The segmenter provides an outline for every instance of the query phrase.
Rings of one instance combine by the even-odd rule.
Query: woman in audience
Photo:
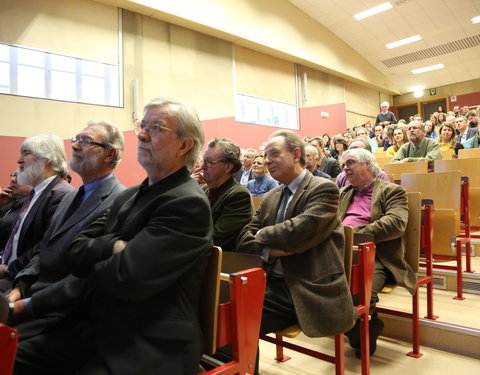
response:
[[[442,126],[441,126],[439,130],[440,136],[439,135],[440,152],[449,150],[452,152],[452,156],[454,155],[458,155],[458,150],[465,148],[460,142],[456,142],[455,139],[456,134],[455,131],[455,127],[452,123],[448,122],[444,122]]]
[[[404,126],[400,125],[396,126],[393,133],[394,145],[390,146],[386,151],[386,156],[389,156],[394,157],[397,153],[400,147],[404,144],[408,142],[407,133],[406,134],[406,129]]]
[[[435,128],[432,122],[430,121],[426,121],[425,124],[425,133],[426,131],[425,137],[434,139],[438,138],[438,134],[435,130]]]
[[[329,134],[328,133],[324,133],[326,134],[323,134],[322,139],[324,143],[324,151],[328,151],[328,153],[330,153],[332,148],[331,142],[331,138]]]
[[[438,125],[442,125],[446,120],[446,114],[444,113],[439,113],[438,116]]]
[[[247,183],[246,187],[251,193],[253,197],[262,197],[267,192],[278,186],[278,182],[276,180],[269,176],[268,170],[264,167],[264,159],[261,155],[254,156],[252,167],[254,178]]]
[[[442,105],[439,105],[437,108],[437,112],[440,113],[445,113],[444,109]]]
[[[346,149],[347,151],[348,147],[349,143],[348,143],[347,139],[341,136],[338,136],[334,137],[335,150],[332,151],[332,157],[333,157],[337,160],[341,160],[341,156]]]

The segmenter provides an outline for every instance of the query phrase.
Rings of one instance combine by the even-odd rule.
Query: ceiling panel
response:
[[[397,85],[403,93],[411,92],[411,87],[421,85],[426,89],[459,82],[480,78],[480,46],[473,47],[439,56],[389,68],[382,61],[480,34],[480,24],[473,25],[469,19],[480,14],[480,0],[390,0],[394,8],[360,21],[354,20],[353,15],[380,4],[384,0],[288,0],[294,5],[316,20],[348,44]],[[423,39],[419,42],[389,50],[384,45],[417,34],[421,35]],[[414,75],[409,70],[442,62],[447,68],[422,74]]]

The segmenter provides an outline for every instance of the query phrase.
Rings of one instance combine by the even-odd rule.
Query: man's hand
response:
[[[287,252],[282,250],[276,249],[271,249],[269,256],[269,258],[274,258],[279,257],[290,256],[294,254],[293,252]]]
[[[21,293],[19,288],[16,288],[12,290],[5,296],[12,302],[15,302],[21,299],[22,298]]]
[[[21,299],[14,303],[13,316],[13,321],[14,323],[18,323],[28,319],[29,315],[25,307],[24,301],[25,300]]]
[[[400,163],[408,163],[409,162],[409,158],[405,158],[401,160]]]
[[[128,243],[128,242],[122,240],[118,240],[114,243],[113,250],[113,254],[115,254],[124,250]]]
[[[6,272],[8,268],[8,265],[4,264],[0,264],[0,279],[4,279],[6,276]]]
[[[203,174],[203,169],[202,167],[198,167],[200,168],[196,168],[191,174],[191,177],[196,180],[201,185],[205,183],[204,177]]]

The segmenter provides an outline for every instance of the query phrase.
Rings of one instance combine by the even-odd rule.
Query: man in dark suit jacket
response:
[[[207,197],[187,169],[194,167],[203,144],[203,130],[195,112],[180,102],[158,98],[153,100],[145,107],[143,120],[135,126],[138,136],[138,160],[149,176],[140,185],[129,188],[120,193],[108,212],[81,232],[66,251],[65,260],[75,276],[84,277],[92,292],[91,317],[83,327],[80,323],[71,330],[58,330],[56,339],[47,340],[50,346],[39,351],[39,362],[22,363],[21,373],[31,374],[32,368],[51,374],[137,374],[148,375],[157,373],[195,375],[198,370],[198,364],[202,351],[202,334],[197,317],[201,284],[212,245],[213,226]]]
[[[383,323],[375,312],[375,307],[378,300],[378,294],[387,282],[404,286],[413,295],[416,290],[416,275],[405,260],[406,245],[404,236],[408,219],[408,203],[405,189],[399,185],[376,178],[379,168],[374,157],[369,151],[362,149],[353,149],[345,152],[342,156],[346,175],[351,185],[344,187],[340,192],[339,215],[344,225],[350,225],[357,228],[357,232],[373,234],[376,247],[375,265],[370,306],[370,313],[372,317],[370,321],[370,353],[374,354],[376,347],[376,340],[383,328]],[[356,349],[358,358],[360,355],[360,341],[359,323],[348,335],[352,346]]]
[[[472,128],[468,127],[468,122],[465,116],[458,116],[455,120],[455,126],[459,134],[455,137],[455,141],[458,143],[465,144],[466,141],[471,138],[475,136],[478,132],[478,128]]]
[[[72,141],[73,154],[70,163],[71,169],[80,175],[83,185],[78,189],[65,195],[58,207],[43,240],[39,250],[26,268],[19,273],[14,281],[14,290],[8,294],[8,298],[15,302],[14,321],[27,320],[15,326],[19,333],[20,344],[18,358],[23,355],[24,339],[38,335],[65,318],[78,309],[77,299],[82,297],[84,290],[84,280],[72,277],[63,260],[64,251],[78,233],[106,211],[116,197],[124,188],[113,174],[114,169],[121,159],[124,147],[123,135],[117,127],[106,121],[93,119]]]
[[[0,249],[4,249],[5,245],[6,245],[12,229],[18,217],[21,208],[26,198],[32,189],[32,186],[22,186],[17,183],[17,171],[10,173],[10,185],[1,190],[0,197],[1,202],[0,215]]]
[[[208,146],[203,156],[203,164],[192,173],[192,177],[196,179],[200,184],[206,183],[205,191],[210,201],[214,226],[214,232],[213,237],[215,246],[220,246],[222,250],[231,251],[235,251],[237,238],[244,226],[250,222],[253,214],[253,206],[250,192],[233,178],[233,174],[240,169],[240,149],[236,144],[229,140],[224,138],[215,138],[208,143]]]
[[[29,198],[22,207],[21,212],[16,222],[4,249],[0,269],[0,290],[5,291],[11,288],[12,281],[20,270],[26,266],[34,255],[35,247],[39,245],[49,225],[55,211],[63,196],[74,188],[62,179],[67,175],[65,151],[63,141],[56,135],[36,135],[26,139],[21,146],[20,151],[21,155],[18,161],[19,165],[19,170],[17,178],[19,184],[34,186]]]
[[[269,192],[263,198],[261,206],[252,220],[243,230],[238,240],[238,251],[262,255],[267,273],[267,283],[261,329],[261,334],[278,331],[298,323],[305,334],[311,337],[330,336],[346,331],[354,325],[356,314],[343,266],[344,240],[344,230],[337,215],[338,197],[338,189],[333,182],[322,178],[315,178],[305,168],[305,155],[303,141],[292,131],[278,131],[271,135],[265,149],[265,161],[273,178],[285,184]]]
[[[308,143],[313,146],[317,149],[318,153],[317,169],[327,174],[332,178],[336,178],[336,177],[342,170],[340,165],[338,161],[333,158],[328,157],[325,155],[324,146],[323,140],[319,137],[312,137]]]

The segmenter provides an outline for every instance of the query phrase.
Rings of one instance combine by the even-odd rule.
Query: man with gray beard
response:
[[[77,307],[82,299],[85,289],[84,280],[71,276],[63,261],[64,251],[78,233],[103,214],[110,206],[119,193],[125,189],[113,174],[115,168],[121,160],[124,148],[124,141],[122,133],[115,125],[103,120],[90,120],[86,127],[72,139],[73,154],[70,160],[70,167],[81,177],[83,184],[80,188],[65,195],[58,207],[39,249],[27,267],[18,274],[13,283],[14,288],[7,296],[14,304],[14,322],[26,321],[16,325],[21,343],[27,338],[37,335],[62,321],[77,319],[78,311]]]
[[[23,142],[20,149],[20,158],[18,159],[19,169],[17,180],[20,185],[29,185],[33,186],[31,193],[20,210],[19,216],[13,227],[6,245],[3,251],[0,267],[0,291],[5,291],[11,288],[12,281],[20,270],[24,268],[30,261],[35,251],[35,247],[39,245],[49,225],[55,211],[63,196],[68,192],[75,189],[63,179],[67,175],[66,158],[63,140],[56,135],[34,135]]]

